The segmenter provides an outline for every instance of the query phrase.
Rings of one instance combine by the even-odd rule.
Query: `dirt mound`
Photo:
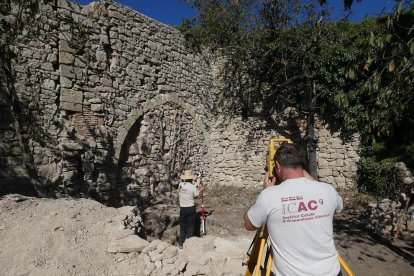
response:
[[[106,207],[95,201],[86,199],[71,200],[65,199],[48,199],[30,198],[17,195],[9,195],[0,200],[0,275],[114,275],[114,267],[118,262],[115,255],[106,253],[108,238],[104,231],[105,222],[116,215],[116,209]],[[116,271],[123,272],[128,276],[129,267],[121,264]]]

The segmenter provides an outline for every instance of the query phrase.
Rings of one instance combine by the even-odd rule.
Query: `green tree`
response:
[[[306,142],[312,175],[316,176],[316,143],[314,125],[316,115],[323,116],[327,110],[332,111],[332,104],[336,94],[342,92],[347,83],[345,73],[345,67],[356,62],[355,56],[360,55],[364,49],[355,46],[352,51],[339,45],[344,44],[353,44],[348,35],[354,31],[348,22],[333,23],[329,22],[329,8],[324,1],[272,0],[241,0],[237,1],[200,0],[188,2],[200,12],[196,20],[186,22],[185,33],[193,43],[207,46],[214,50],[219,50],[226,60],[225,79],[229,85],[222,95],[231,111],[246,116],[260,116],[272,122],[272,116],[286,107],[294,107],[301,118],[306,120]],[[346,1],[348,6],[352,1]]]
[[[412,130],[414,126],[413,84],[414,76],[413,56],[414,50],[414,6],[413,1],[398,1],[394,12],[388,16],[376,19],[370,31],[365,40],[368,45],[365,55],[357,59],[347,70],[348,81],[351,85],[360,80],[362,85],[358,89],[345,91],[336,96],[338,109],[346,120],[344,125],[360,132],[364,148],[363,155],[376,158],[369,159],[377,162],[383,159],[392,158],[407,163],[412,169],[414,165],[414,134]]]

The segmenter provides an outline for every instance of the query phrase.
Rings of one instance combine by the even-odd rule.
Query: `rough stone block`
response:
[[[230,258],[243,258],[245,253],[245,248],[248,248],[252,240],[248,239],[240,239],[236,241],[228,240],[219,237],[214,240],[215,251],[218,253],[222,253],[221,254]]]
[[[148,241],[145,240],[139,237],[134,235],[135,236],[131,236],[118,240],[112,240],[108,246],[107,252],[114,253],[125,253],[136,252],[140,252],[148,245]]]
[[[148,244],[142,251],[144,253],[148,253],[157,249],[158,242],[159,243],[162,241],[155,239],[157,240],[150,241],[152,242]]]
[[[82,104],[83,98],[83,94],[81,91],[77,91],[69,89],[62,89],[61,92],[60,97],[60,101],[63,102],[68,102],[73,103]]]
[[[43,83],[43,87],[47,89],[54,90],[55,88],[55,83],[54,81],[50,79],[46,79]]]
[[[163,255],[155,251],[152,251],[148,253],[151,260],[151,262],[161,261],[163,259]]]
[[[186,276],[198,275],[198,273],[202,267],[201,265],[195,263],[191,263],[191,262],[187,264],[186,269],[183,275]]]
[[[52,63],[42,63],[41,65],[41,69],[47,71],[54,71],[54,68]]]
[[[124,229],[118,232],[114,232],[110,234],[110,239],[113,240],[118,240],[129,237],[130,236],[135,235],[135,231],[132,229]]]
[[[104,108],[102,104],[91,104],[91,110],[95,112],[100,112],[104,111]]]
[[[65,143],[61,145],[61,147],[63,150],[74,151],[80,150],[83,149],[82,145],[81,145],[77,143]]]
[[[59,68],[60,70],[60,75],[64,77],[71,78],[75,78],[74,70],[72,66],[64,64],[60,64]]]
[[[78,112],[82,112],[82,104],[77,103],[65,102],[61,102],[60,106],[61,108],[61,109],[65,110]]]
[[[65,52],[59,52],[59,62],[62,64],[72,65],[74,61],[74,59],[75,59],[73,54]]]
[[[191,256],[197,253],[197,254],[201,254],[205,253],[209,251],[214,251],[214,245],[213,238],[209,237],[204,238],[192,237],[185,241],[183,248],[184,253],[188,256]]]
[[[169,246],[162,252],[163,258],[164,259],[169,259],[174,257],[178,255],[178,248],[174,246]]]
[[[61,39],[59,42],[59,52],[62,52],[73,53],[71,54],[75,53],[76,50],[70,47],[68,41],[66,40]]]

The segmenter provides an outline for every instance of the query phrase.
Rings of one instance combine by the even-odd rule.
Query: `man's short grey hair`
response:
[[[281,166],[291,168],[304,168],[305,156],[304,152],[295,145],[285,143],[287,144],[282,144],[278,149],[275,154],[275,161],[277,161]]]

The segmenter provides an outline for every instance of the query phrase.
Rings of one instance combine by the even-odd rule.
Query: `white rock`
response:
[[[172,245],[168,246],[164,251],[163,249],[162,256],[163,254],[163,259],[169,259],[174,257],[177,256],[178,252],[178,248],[174,246],[170,246]]]
[[[132,235],[135,235],[135,231],[132,229],[124,229],[118,232],[112,232],[109,236],[111,240],[117,240],[122,239],[128,237]]]
[[[124,207],[117,208],[118,214],[123,215],[128,215],[137,207],[135,206],[122,206]]]
[[[187,276],[198,275],[198,273],[200,270],[202,266],[198,264],[194,263],[188,263],[186,267],[186,269],[184,273],[184,276]]]
[[[242,261],[242,259],[238,259],[228,258],[224,266],[224,274],[227,275],[243,275],[244,272],[246,268],[241,265]]]
[[[147,241],[139,237],[134,235],[135,236],[130,236],[119,240],[115,240],[111,241],[108,247],[107,251],[111,253],[123,253],[136,252],[140,252],[148,245]]]
[[[242,239],[237,241],[227,240],[219,237],[214,240],[215,251],[221,254],[230,258],[244,258],[251,242],[251,239]]]
[[[155,251],[151,251],[150,253],[149,251],[149,257],[151,258],[151,262],[154,262],[159,261],[163,259],[163,255]]]
[[[159,253],[162,253],[166,248],[170,246],[170,244],[163,241],[160,241],[157,245],[156,251]]]
[[[215,238],[209,237],[208,236],[203,238],[193,237],[187,239],[183,245],[183,253],[189,256],[194,255],[192,254],[197,253],[202,254],[210,251],[214,251],[214,246],[213,239]]]
[[[144,253],[148,253],[157,249],[157,246],[161,241],[157,239],[152,241],[147,245],[148,246],[141,251]]]

